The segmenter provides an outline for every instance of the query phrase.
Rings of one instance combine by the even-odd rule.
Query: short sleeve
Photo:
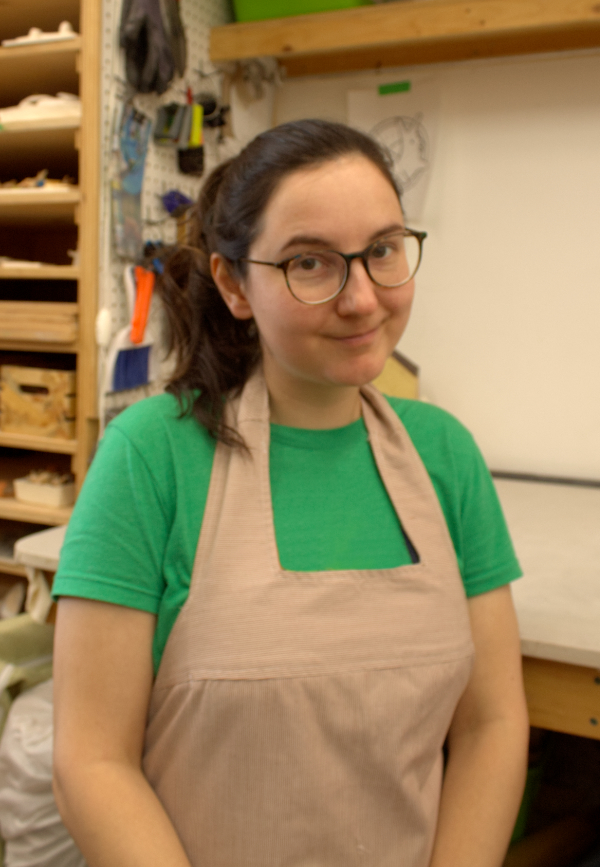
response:
[[[470,435],[468,453],[461,456],[462,476],[461,480],[460,513],[461,537],[459,547],[466,593],[470,597],[494,589],[520,577],[522,572],[516,556],[494,484],[480,451]]]
[[[69,595],[109,602],[156,613],[164,590],[162,563],[171,521],[172,506],[158,488],[148,459],[119,427],[114,424],[109,427],[100,443],[71,517],[53,586],[53,597]]]
[[[407,430],[429,474],[441,505],[454,547],[466,594],[470,597],[494,589],[520,577],[522,572],[516,556],[492,478],[481,453],[470,432],[452,415],[437,407],[417,401],[388,398]]]

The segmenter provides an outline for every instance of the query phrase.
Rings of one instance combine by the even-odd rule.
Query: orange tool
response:
[[[143,341],[155,282],[155,275],[153,271],[150,271],[140,266],[136,266],[134,270],[135,271],[136,293],[135,304],[131,322],[130,339],[133,344],[138,344]]]

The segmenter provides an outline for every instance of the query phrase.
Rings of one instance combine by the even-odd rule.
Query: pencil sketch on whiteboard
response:
[[[439,116],[439,84],[435,77],[420,78],[415,76],[409,81],[401,82],[399,91],[393,91],[394,86],[373,87],[347,91],[348,123],[370,134],[386,148],[393,161],[393,170],[402,193],[402,200],[406,219],[418,223],[423,219],[426,197],[434,162],[437,131]]]
[[[386,147],[393,160],[394,172],[401,189],[405,193],[416,185],[430,167],[429,140],[426,128],[422,120],[423,116],[420,112],[413,116],[396,116],[388,118],[378,123],[370,130],[370,134]]]

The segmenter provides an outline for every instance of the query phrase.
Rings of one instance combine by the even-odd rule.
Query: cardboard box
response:
[[[76,375],[74,371],[64,371],[4,365],[0,369],[0,430],[9,433],[26,434],[56,438],[71,439],[75,437],[75,399]]]

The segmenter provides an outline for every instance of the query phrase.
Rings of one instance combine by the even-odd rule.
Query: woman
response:
[[[99,449],[73,516],[55,584],[57,596],[55,789],[62,815],[91,867],[191,867],[347,867],[354,864],[415,867],[494,867],[503,861],[523,786],[527,732],[516,624],[507,583],[519,573],[489,476],[468,433],[445,412],[417,402],[386,399],[368,385],[380,372],[407,325],[424,234],[407,229],[387,159],[369,138],[342,125],[306,120],[269,130],[210,176],[200,198],[193,247],[173,254],[162,286],[177,356],[171,392],[133,407],[113,422]]]

